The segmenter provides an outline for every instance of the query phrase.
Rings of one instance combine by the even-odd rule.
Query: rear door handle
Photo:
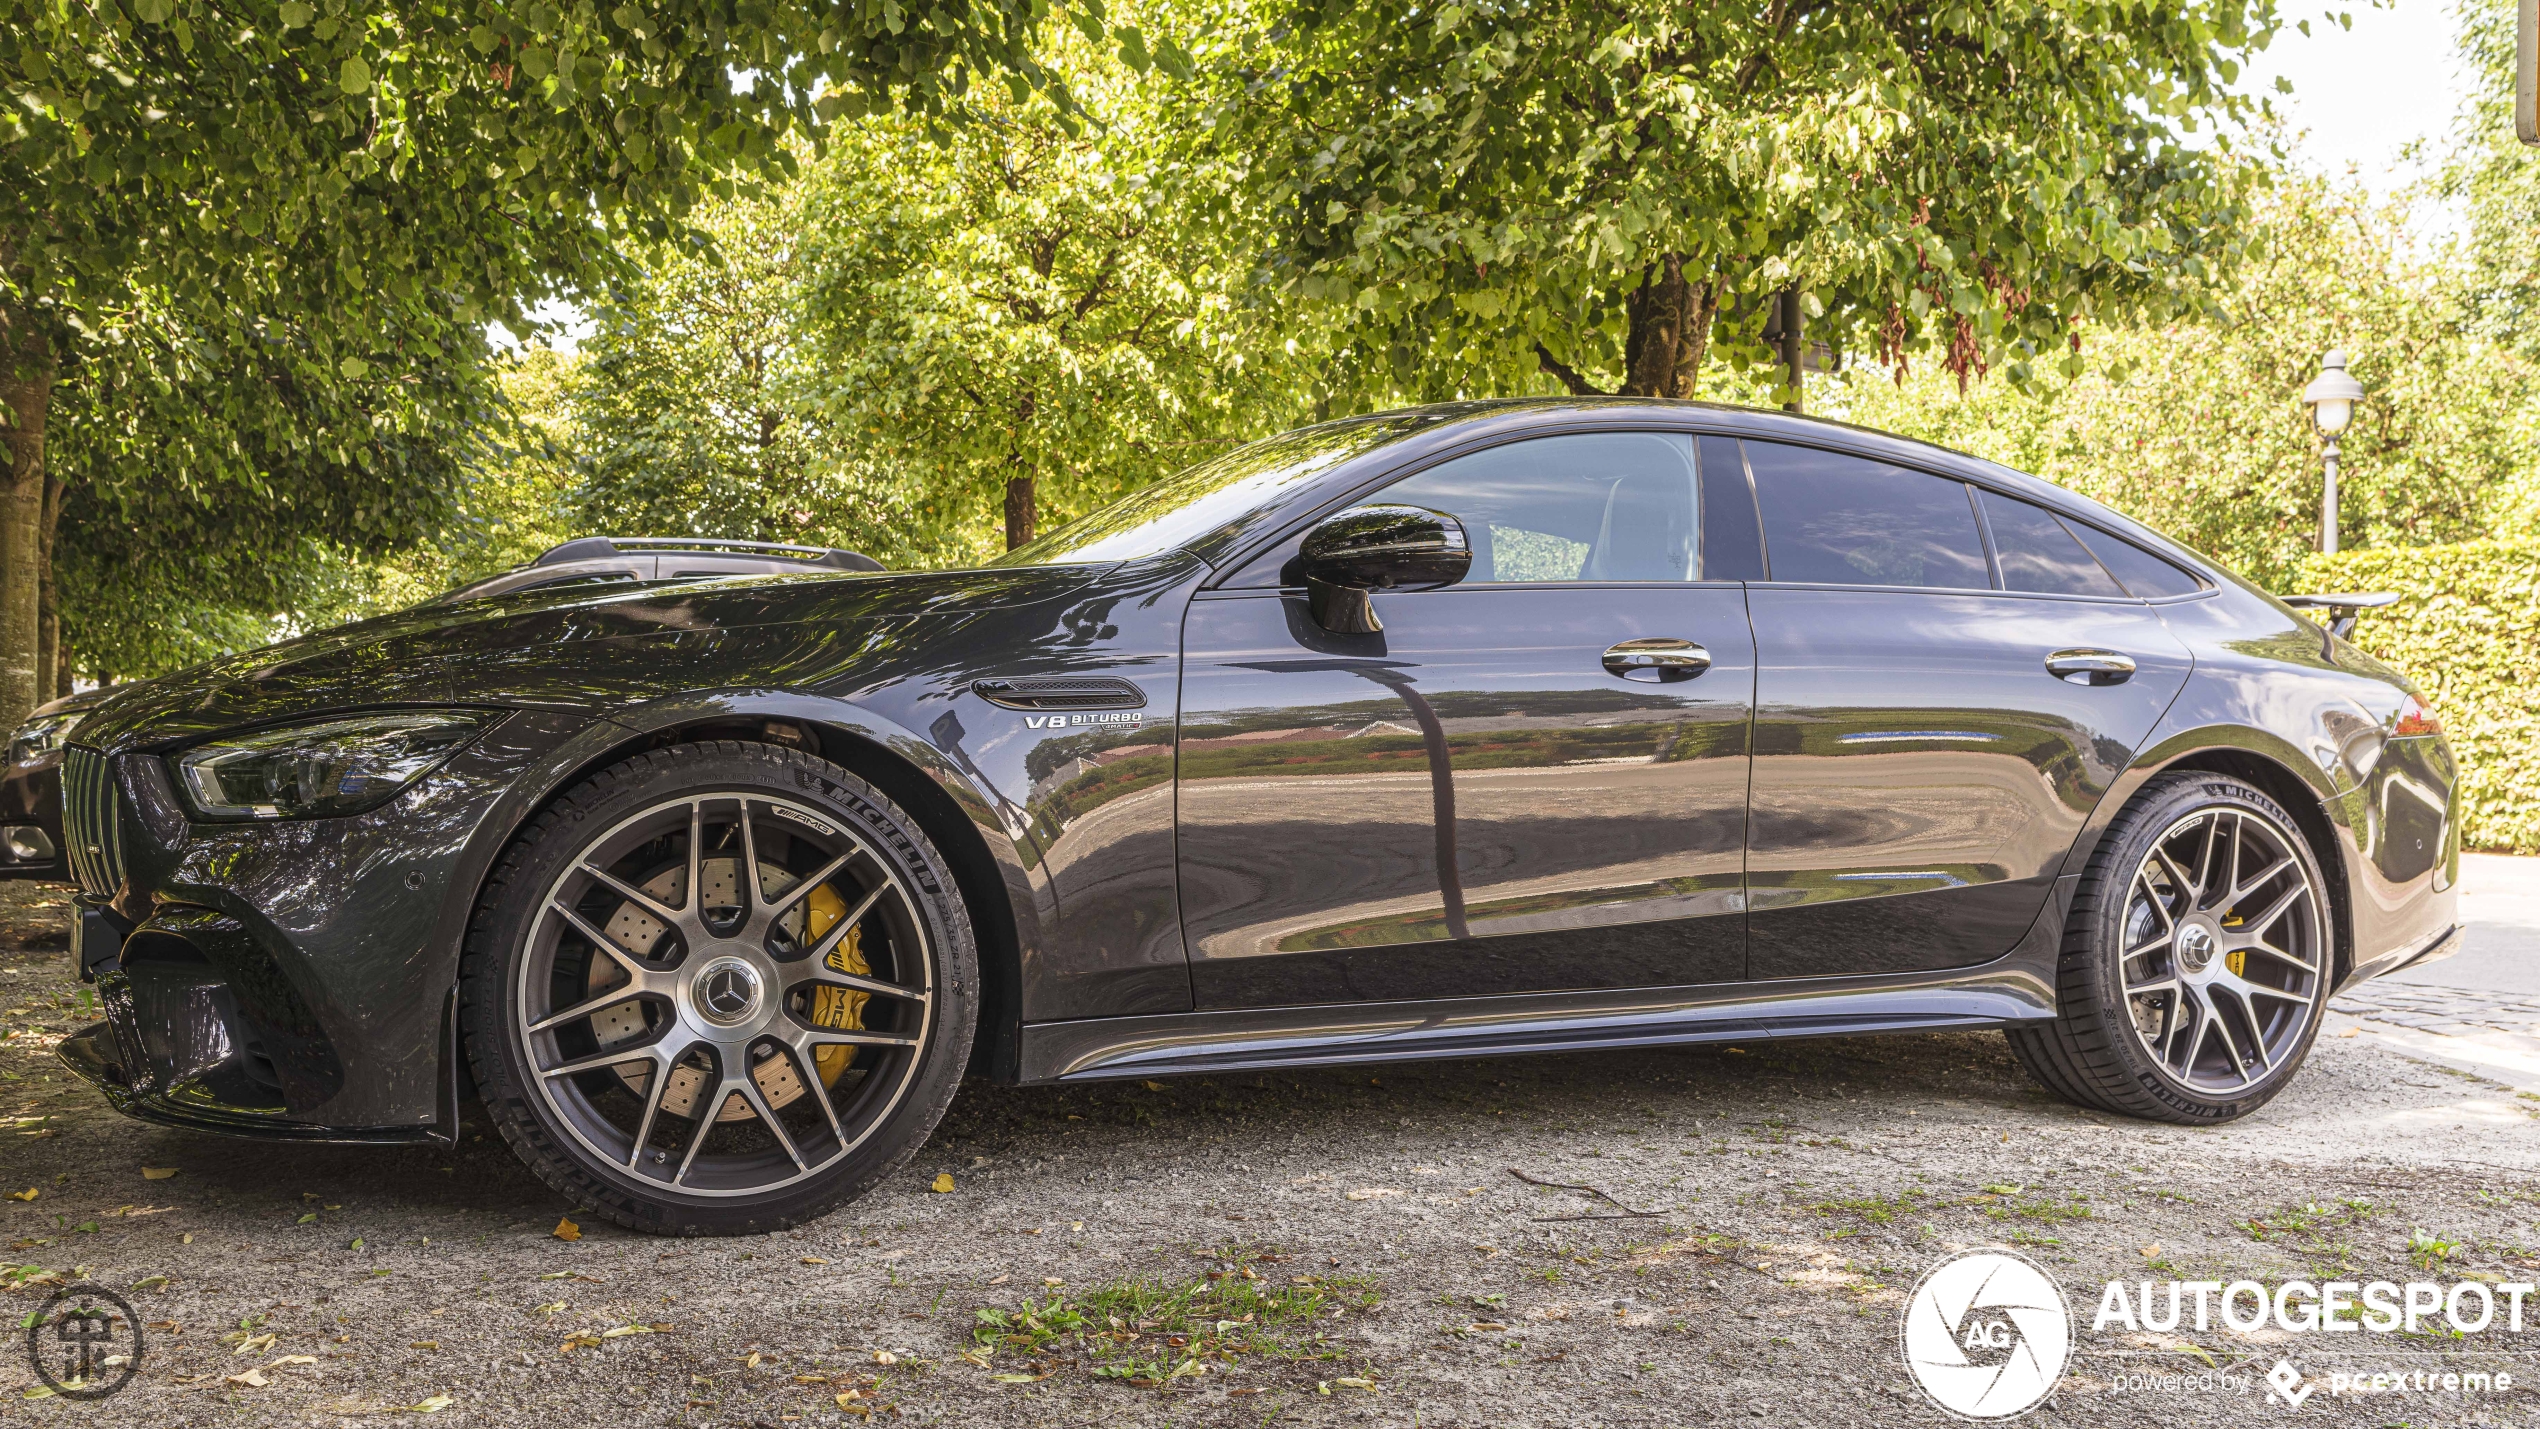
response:
[[[2138,669],[2135,660],[2124,654],[2100,649],[2083,648],[2059,651],[2047,656],[2044,663],[2048,672],[2070,683],[2097,686],[2113,685],[2125,682]]]
[[[1691,679],[1711,667],[1712,657],[1704,647],[1686,640],[1671,638],[1641,638],[1618,643],[1605,650],[1602,659],[1603,667],[1614,676],[1642,681],[1673,682]]]

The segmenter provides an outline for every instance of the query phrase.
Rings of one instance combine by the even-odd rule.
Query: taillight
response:
[[[2440,735],[2443,731],[2440,719],[2431,709],[2412,694],[2405,697],[2399,709],[2392,732],[2393,737]]]

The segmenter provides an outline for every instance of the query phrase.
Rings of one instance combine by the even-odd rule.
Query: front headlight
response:
[[[259,732],[200,746],[174,756],[177,780],[195,814],[210,819],[328,817],[359,813],[385,802],[461,748],[496,717],[486,712],[451,711],[377,714]]]
[[[13,765],[30,766],[59,753],[70,734],[85,717],[85,710],[33,717],[11,736],[8,757]]]

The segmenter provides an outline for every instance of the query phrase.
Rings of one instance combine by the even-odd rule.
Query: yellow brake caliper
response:
[[[862,1012],[871,995],[823,984],[814,988],[808,1016],[815,1025],[834,1030],[855,1030],[863,1028]],[[841,895],[824,883],[806,898],[806,933],[814,943],[826,935],[847,911]],[[861,928],[850,929],[824,961],[831,971],[868,977],[872,971],[860,947]],[[856,1048],[833,1044],[815,1049],[814,1061],[824,1087],[832,1087],[852,1062]]]
[[[2235,977],[2244,977],[2248,951],[2244,949],[2226,953],[2225,962],[2228,969]],[[2227,909],[2221,920],[2221,926],[2227,929],[2234,929],[2243,926],[2243,920],[2233,911]]]

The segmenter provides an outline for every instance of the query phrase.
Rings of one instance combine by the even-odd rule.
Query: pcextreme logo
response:
[[[1902,1338],[1905,1365],[1925,1394],[1941,1409],[1958,1417],[1980,1420],[2003,1419],[2023,1413],[2041,1402],[2059,1381],[2073,1348],[2070,1310],[2055,1280],[2027,1258],[2003,1251],[1967,1251],[1943,1261],[1924,1276],[1907,1302]]]

